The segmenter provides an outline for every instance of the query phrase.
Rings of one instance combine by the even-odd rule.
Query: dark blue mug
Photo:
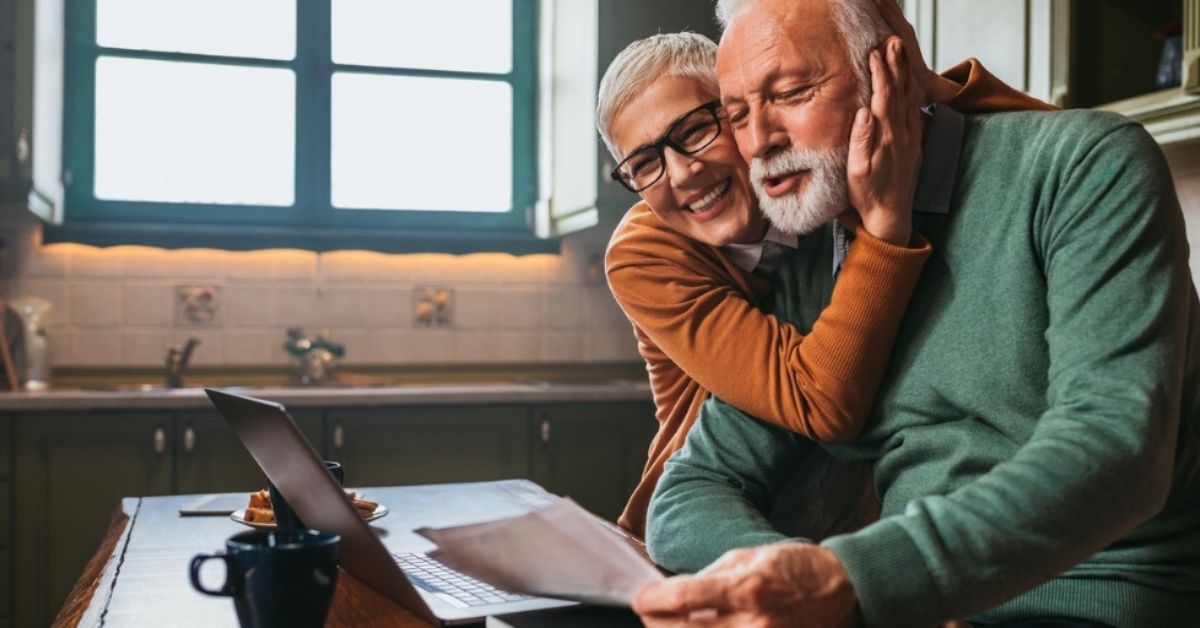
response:
[[[336,534],[312,530],[300,531],[255,530],[238,534],[227,539],[225,553],[195,555],[190,563],[190,577],[192,585],[196,590],[209,595],[232,597],[241,627],[245,628],[320,627],[324,625],[335,588],[337,576],[337,554],[340,537]],[[220,560],[226,564],[226,581],[219,589],[209,589],[200,582],[200,571],[204,563],[210,560]]]

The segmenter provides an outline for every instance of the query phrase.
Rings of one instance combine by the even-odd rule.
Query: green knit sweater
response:
[[[845,564],[869,626],[929,626],[952,617],[991,621],[1038,617],[1075,617],[1121,626],[1200,626],[1200,306],[1188,267],[1188,249],[1181,212],[1162,152],[1141,127],[1120,116],[1091,112],[967,115],[949,213],[916,213],[916,225],[935,248],[916,290],[870,422],[858,442],[825,446],[839,460],[872,460],[884,518],[857,532],[823,540]],[[816,445],[710,398],[682,450],[669,461],[651,504],[647,537],[651,555],[670,570],[697,571],[729,549],[787,540],[764,519],[792,470]],[[807,330],[828,301],[831,289],[828,233],[809,235],[776,277],[775,314]]]

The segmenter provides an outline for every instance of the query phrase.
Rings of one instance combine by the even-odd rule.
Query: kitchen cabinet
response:
[[[0,413],[0,628],[11,624],[12,608],[12,592],[11,588],[12,574],[12,483],[11,479],[12,457],[12,421],[10,415]]]
[[[165,495],[172,491],[171,416],[167,413],[116,412],[98,413],[83,412],[59,414],[24,414],[15,416],[15,505],[14,568],[22,576],[15,579],[15,626],[48,626],[103,535],[114,507],[127,495]]]
[[[266,479],[262,472],[223,418],[214,411],[181,412],[174,419],[175,482],[173,492],[182,494],[245,491],[266,487]],[[302,410],[289,412],[300,428],[320,455],[324,455],[322,416],[320,410]]]
[[[1200,140],[1200,0],[1170,0],[1148,3],[1137,0],[1025,0],[1018,2],[978,2],[970,0],[904,0],[905,13],[915,27],[924,53],[934,69],[942,70],[970,56],[979,57],[992,72],[1007,83],[1060,107],[1094,108],[1123,114],[1141,122],[1160,144]],[[1161,34],[1166,24],[1182,23],[1181,86],[1161,90],[1154,84],[1163,47]]]
[[[467,405],[463,406],[410,406],[370,409],[329,410],[326,417],[329,458],[343,463],[346,486],[375,486],[476,481],[527,477],[529,442],[528,407],[524,405]]]
[[[536,406],[532,409],[536,441],[532,458],[532,478],[551,492],[570,497],[593,513],[613,521],[619,516],[645,465],[650,441],[657,427],[652,404],[641,402],[600,404],[555,404]]]
[[[266,486],[262,474],[223,419],[213,410],[198,408],[71,411],[22,411],[0,415],[0,595],[0,627],[49,625],[96,547],[120,498],[130,496],[240,491]],[[614,520],[639,477],[656,424],[648,401],[526,402],[490,402],[405,404],[352,408],[297,407],[289,412],[320,454],[343,463],[348,486],[376,486],[532,478],[553,492],[569,495],[587,509]]]
[[[932,69],[942,71],[969,57],[979,58],[992,73],[1010,85],[1045,101],[1065,107],[1069,94],[1069,42],[1072,11],[1071,0],[1030,0],[982,3],[971,0],[903,0],[905,14],[916,30],[923,53]]]

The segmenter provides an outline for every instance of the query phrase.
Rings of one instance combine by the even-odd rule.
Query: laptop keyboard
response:
[[[532,599],[530,596],[508,593],[450,568],[426,555],[417,553],[393,554],[393,556],[413,584],[431,593],[447,595],[469,607],[480,606]]]

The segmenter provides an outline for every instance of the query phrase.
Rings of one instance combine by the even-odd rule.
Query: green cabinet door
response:
[[[551,492],[569,497],[592,512],[614,522],[622,510],[645,465],[650,440],[656,427],[652,404],[639,402],[592,403],[568,403],[537,406],[533,409],[532,418],[536,441],[533,462],[534,479]]]
[[[30,413],[16,415],[15,438],[15,524],[14,535],[15,591],[14,626],[48,626],[90,557],[95,553],[113,512],[122,497],[170,494],[172,439],[170,415],[132,412],[118,413]]]
[[[527,406],[405,406],[388,408],[331,410],[326,415],[330,458],[343,463],[346,486],[381,486],[476,481],[528,477],[529,431]]]
[[[176,475],[175,492],[181,494],[250,491],[267,488],[265,476],[224,419],[215,411],[182,412],[175,417],[175,453]],[[323,455],[323,436],[320,410],[302,410],[289,412],[319,455]]]

